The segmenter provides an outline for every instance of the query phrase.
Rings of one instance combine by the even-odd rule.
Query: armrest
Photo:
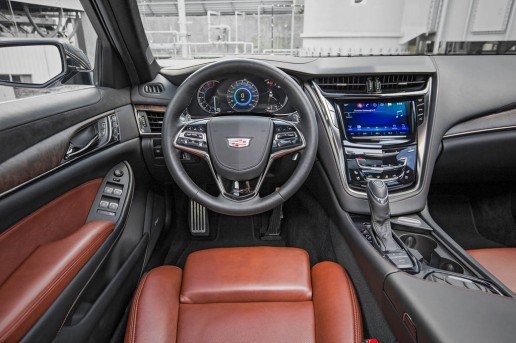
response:
[[[40,246],[18,267],[0,287],[0,341],[18,341],[44,313],[53,302],[85,264],[94,254],[110,234],[114,227],[113,223],[105,221],[95,221],[84,225],[78,230],[63,239]]]

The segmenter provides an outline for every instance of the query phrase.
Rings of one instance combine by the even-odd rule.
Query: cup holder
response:
[[[399,237],[407,247],[417,250],[421,255],[426,263],[427,264],[432,267],[454,273],[463,274],[464,272],[464,268],[456,262],[450,259],[445,257],[446,255],[443,250],[434,239],[430,238],[430,237],[418,234],[404,234]]]
[[[444,270],[451,272],[460,274],[464,274],[464,268],[460,265],[454,261],[444,258],[440,258],[439,264],[438,268]]]
[[[438,246],[437,242],[430,238],[425,236],[410,234],[403,234],[400,238],[407,247],[417,250],[423,257],[429,263],[432,259],[432,255],[434,251]]]

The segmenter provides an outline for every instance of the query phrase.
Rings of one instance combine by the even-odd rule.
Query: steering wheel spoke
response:
[[[220,191],[220,195],[226,198],[237,201],[243,201],[248,200],[255,197],[259,195],[260,188],[263,181],[264,175],[261,175],[257,178],[250,180],[238,181],[225,179],[219,175],[214,172],[214,178],[216,179]]]

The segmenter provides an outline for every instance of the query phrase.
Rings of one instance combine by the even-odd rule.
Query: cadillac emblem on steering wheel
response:
[[[230,147],[237,148],[241,148],[248,147],[250,143],[251,139],[252,138],[227,138],[228,144]]]

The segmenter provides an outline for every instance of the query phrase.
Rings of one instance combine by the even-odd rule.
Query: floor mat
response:
[[[476,226],[472,211],[470,202],[468,198],[461,195],[431,195],[428,200],[430,213],[439,226],[464,249],[492,248],[501,247],[502,245],[484,237],[479,232]]]
[[[472,249],[494,247],[502,247],[503,245],[486,238],[480,234],[476,226],[469,198],[462,195],[431,195],[428,200],[430,212],[433,218],[446,232],[451,237],[464,249]]]
[[[255,224],[252,217],[233,217],[215,214],[211,213],[211,217],[216,219],[210,219],[210,224],[216,220],[216,238],[204,240],[203,239],[193,240],[189,240],[188,244],[176,261],[170,260],[164,264],[174,264],[183,267],[189,254],[196,251],[211,248],[234,247],[263,246],[285,246],[285,241],[282,239],[275,241],[263,241],[258,238],[257,230],[260,230]]]
[[[472,196],[472,206],[473,214],[478,231],[485,237],[491,240],[498,242],[507,246],[516,246],[516,224],[514,218],[513,200],[514,195],[503,189],[490,189],[490,194],[488,197],[484,196]]]
[[[269,218],[269,213],[255,216],[239,217],[232,217],[209,212],[210,230],[210,237],[194,237],[189,234],[188,223],[184,214],[188,212],[187,199],[180,194],[176,194],[175,221],[173,238],[169,242],[168,252],[164,260],[163,265],[176,265],[182,268],[189,254],[195,251],[212,248],[231,247],[264,246],[288,246],[302,248],[309,253],[311,266],[321,261],[336,261],[330,236],[329,225],[330,219],[322,207],[306,189],[301,189],[298,193],[285,203],[283,207],[283,218],[281,226],[282,233],[279,241],[265,241],[260,239],[260,230],[267,226]]]
[[[301,248],[305,250],[309,253],[311,265],[315,264],[322,261],[336,261],[336,258],[331,239],[330,232],[330,218],[319,203],[308,190],[302,188],[293,198],[286,203],[284,209],[285,219],[282,225],[282,229],[287,231],[288,245]]]

